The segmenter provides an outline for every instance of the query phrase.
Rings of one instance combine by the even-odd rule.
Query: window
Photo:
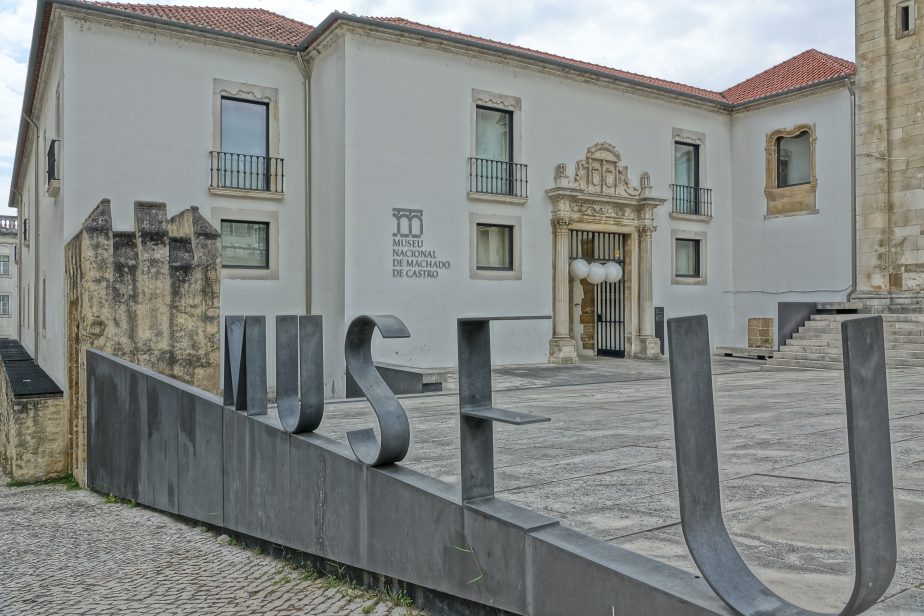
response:
[[[816,173],[816,128],[814,124],[802,123],[787,129],[774,130],[766,135],[765,150],[765,194],[767,205],[766,219],[803,215],[817,214],[816,199],[818,180]]]
[[[703,286],[707,284],[707,233],[703,231],[697,231],[685,229],[671,229],[672,253],[672,285],[699,285]]]
[[[0,294],[0,316],[5,317],[10,317],[10,294]]]
[[[46,279],[43,275],[42,282],[42,303],[41,308],[42,326],[41,324],[43,334],[45,333],[47,325],[47,292]]]
[[[897,36],[900,37],[906,36],[914,32],[916,16],[915,3],[911,0],[907,0],[898,4],[897,11]]]
[[[269,107],[267,103],[221,97],[221,122],[220,151],[218,155],[219,183],[220,187],[257,190],[267,190],[267,160],[269,148]]]
[[[230,220],[221,220],[222,267],[234,268],[269,269],[269,222],[253,222]]]
[[[811,159],[810,136],[808,132],[804,131],[793,137],[779,137],[777,141],[777,172],[778,188],[806,184],[811,181]]]
[[[0,277],[10,277],[10,255],[0,255]]]
[[[470,231],[469,250],[469,278],[475,280],[522,280],[522,217],[474,212],[469,212]]]
[[[688,187],[699,187],[699,145],[680,142],[675,142],[674,147],[674,172],[675,184]]]
[[[514,227],[509,225],[483,224],[479,222],[476,226],[476,269],[481,270],[495,270],[512,271],[514,266],[513,261],[513,247]]]
[[[700,256],[700,240],[694,239],[675,239],[675,273],[676,277],[697,278],[701,277]]]
[[[513,140],[512,111],[494,109],[482,106],[476,106],[476,141],[475,154],[477,158],[496,161],[513,162]]]

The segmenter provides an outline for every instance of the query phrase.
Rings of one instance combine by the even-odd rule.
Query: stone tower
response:
[[[857,55],[856,112],[857,290],[854,297],[875,311],[921,311],[924,304],[924,23],[918,12],[924,0],[856,0],[856,51]]]

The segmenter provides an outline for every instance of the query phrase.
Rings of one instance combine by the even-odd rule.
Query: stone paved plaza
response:
[[[495,424],[496,480],[499,496],[560,519],[564,525],[694,572],[679,524],[669,373],[666,361],[594,360],[574,366],[524,366],[495,369],[495,405],[550,416],[552,422],[519,427]],[[762,362],[714,357],[714,366],[722,490],[727,524],[747,560],[767,582],[790,599],[817,610],[839,611],[851,593],[853,558],[843,373],[839,371],[763,370]],[[896,615],[924,614],[924,369],[889,369],[899,564],[886,600],[869,613]],[[457,400],[451,393],[405,398],[413,435],[407,464],[417,470],[457,484],[459,468]],[[330,404],[321,432],[342,440],[346,431],[376,423],[363,402]]]
[[[370,600],[349,598],[338,588],[288,572],[278,561],[217,541],[214,535],[144,508],[105,503],[99,495],[51,486],[0,489],[0,614],[362,614]],[[495,371],[497,405],[552,417],[552,423],[496,429],[497,486],[501,497],[561,519],[563,524],[685,569],[694,570],[679,527],[668,371],[666,363],[608,360],[566,367],[540,366],[507,367]],[[746,558],[764,579],[787,597],[814,609],[839,610],[851,590],[852,547],[842,374],[835,371],[764,371],[759,362],[714,358],[724,503],[727,523]],[[886,600],[869,613],[884,615],[924,614],[924,369],[890,370],[893,453],[899,535],[899,565]],[[450,393],[405,397],[413,433],[408,466],[457,484],[459,468],[457,398]],[[341,440],[347,430],[375,425],[371,411],[363,401],[329,403],[321,432]],[[373,608],[371,614],[403,613],[404,609],[384,603]]]

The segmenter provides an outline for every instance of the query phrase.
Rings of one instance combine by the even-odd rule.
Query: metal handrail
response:
[[[672,212],[682,214],[712,217],[712,190],[707,188],[675,184],[671,184],[672,206]]]
[[[210,187],[217,188],[225,188],[280,193],[284,193],[284,159],[264,156],[216,151],[210,151]]]
[[[527,165],[514,162],[468,157],[469,177],[469,192],[487,194],[491,194],[527,198],[528,194],[528,188]]]

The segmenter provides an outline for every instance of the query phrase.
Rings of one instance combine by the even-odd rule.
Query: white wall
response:
[[[280,254],[278,280],[222,280],[221,314],[266,314],[268,340],[274,340],[274,315],[305,312],[305,104],[304,81],[293,54],[272,53],[159,31],[131,29],[88,22],[67,21],[65,31],[67,43],[67,105],[62,190],[67,200],[63,233],[65,243],[76,232],[87,215],[103,196],[111,198],[115,229],[132,230],[134,200],[164,201],[171,216],[192,205],[198,205],[203,216],[211,220],[211,208],[233,208],[277,213]],[[279,156],[285,160],[285,197],[279,200],[209,194],[209,151],[213,149],[213,79],[217,79],[278,89]],[[274,352],[268,353],[269,381],[274,384]],[[54,262],[63,267],[63,256]]]
[[[9,257],[9,275],[0,277],[0,294],[9,294],[9,314],[5,316],[0,315],[0,338],[15,338],[17,334],[17,320],[19,316],[17,282],[17,267],[14,261],[14,255],[18,241],[16,236],[3,236],[0,240],[0,254]]]
[[[747,338],[747,318],[752,317],[776,317],[778,301],[843,301],[851,283],[851,236],[853,223],[851,217],[851,99],[845,87],[835,90],[746,112],[735,113],[732,119],[732,156],[734,216],[734,306],[733,337],[738,345],[744,345]],[[767,134],[778,129],[790,128],[799,123],[814,123],[816,127],[817,214],[766,219],[765,176],[765,146]]]
[[[667,317],[703,312],[722,324],[731,319],[731,301],[723,291],[731,287],[731,237],[730,120],[725,113],[643,97],[498,62],[351,34],[347,38],[346,105],[346,261],[345,318],[364,313],[395,313],[408,324],[412,339],[380,343],[377,359],[423,366],[456,365],[456,317],[479,315],[551,315],[552,290],[550,204],[543,191],[552,186],[555,164],[566,162],[572,174],[574,164],[594,142],[609,141],[620,151],[635,183],[643,171],[651,172],[654,195],[668,198],[673,165],[672,127],[707,133],[707,184],[714,190],[715,216],[710,223],[672,221],[668,216],[669,202],[659,209],[654,244],[654,305],[665,306]],[[525,206],[470,201],[466,196],[473,88],[522,98],[520,161],[529,165],[529,201]],[[523,278],[518,281],[471,280],[469,276],[469,212],[489,212],[523,218]],[[450,259],[453,267],[434,280],[399,280],[391,276],[392,207],[424,209],[425,247],[437,249],[439,259]],[[671,227],[690,227],[708,232],[708,286],[676,286],[671,284]],[[551,329],[550,321],[495,325],[494,362],[545,362]],[[723,329],[715,328],[717,342],[727,342]]]

